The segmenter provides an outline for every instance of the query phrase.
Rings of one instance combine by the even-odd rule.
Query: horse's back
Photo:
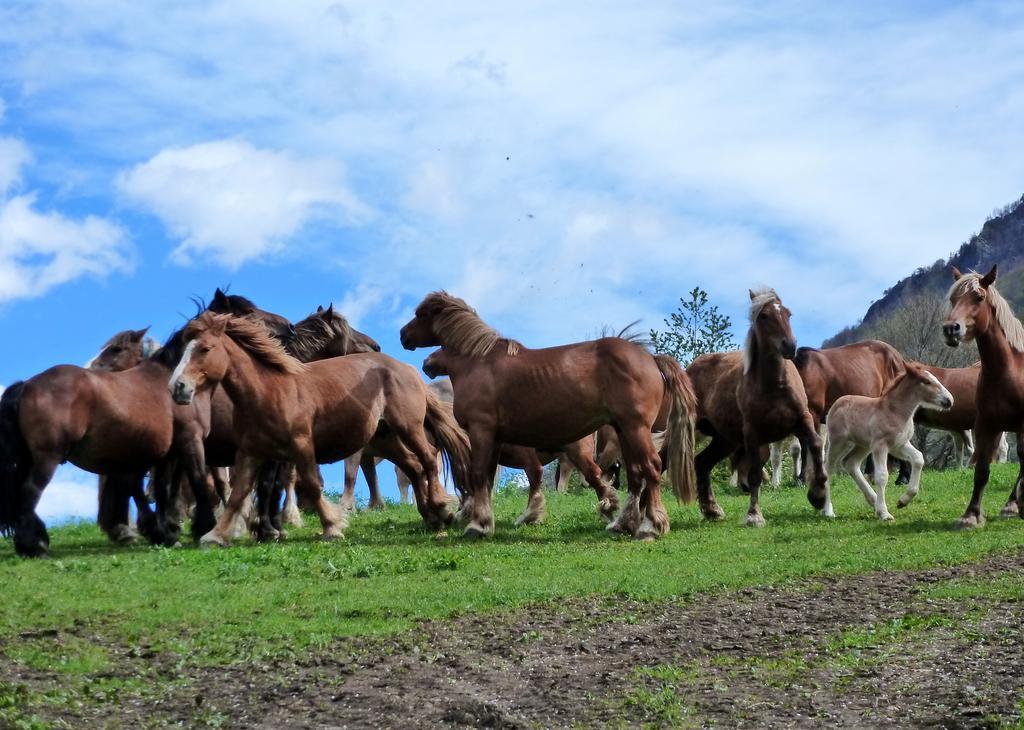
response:
[[[709,428],[737,444],[742,438],[742,418],[740,414],[737,397],[737,389],[743,376],[743,352],[737,352],[713,353],[699,356],[685,369],[691,381],[698,401],[698,426],[707,433]]]

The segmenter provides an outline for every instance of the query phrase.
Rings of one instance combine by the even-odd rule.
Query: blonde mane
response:
[[[272,337],[263,323],[247,317],[237,317],[227,314],[215,314],[211,312],[205,312],[187,325],[184,332],[185,341],[193,339],[214,326],[223,322],[225,326],[225,334],[255,359],[272,368],[284,373],[297,374],[306,371],[306,366],[289,354],[279,342]]]
[[[748,316],[750,325],[746,338],[743,353],[743,373],[748,374],[756,358],[756,344],[753,325],[761,311],[764,307],[772,303],[781,303],[781,301],[773,288],[764,288],[753,293]]]
[[[996,321],[1003,331],[1011,348],[1018,352],[1024,353],[1024,327],[1014,314],[1009,304],[993,286],[989,286],[986,290],[988,300],[992,307]],[[950,307],[952,310],[952,299],[957,299],[971,292],[982,291],[981,281],[982,275],[976,272],[970,272],[963,275],[953,283],[948,292],[947,298],[950,302]]]
[[[305,361],[309,360],[330,342],[336,338],[341,337],[344,342],[344,351],[349,352],[353,336],[352,330],[345,317],[334,311],[331,317],[327,318],[314,314],[295,324],[295,335],[287,342],[287,350],[299,359]]]
[[[463,300],[444,291],[428,294],[416,310],[433,310],[432,322],[434,334],[442,341],[443,346],[461,355],[477,359],[485,357],[497,343],[504,340],[507,344],[506,351],[511,357],[518,354],[522,346],[518,341],[505,338],[483,321],[472,307]]]

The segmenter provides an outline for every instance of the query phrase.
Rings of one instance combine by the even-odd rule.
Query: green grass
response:
[[[516,528],[511,524],[525,503],[524,495],[502,494],[496,498],[497,536],[484,542],[470,542],[457,534],[442,540],[423,530],[414,508],[400,507],[355,517],[344,541],[325,543],[316,539],[312,521],[283,544],[257,545],[245,541],[228,550],[122,548],[112,547],[92,524],[52,530],[52,559],[32,561],[15,558],[10,541],[0,542],[0,651],[28,667],[55,669],[72,676],[96,675],[110,661],[103,644],[176,657],[181,663],[213,665],[288,657],[328,646],[339,636],[393,633],[410,628],[415,621],[586,596],[625,596],[642,600],[667,599],[692,593],[783,582],[816,575],[903,569],[968,561],[1024,543],[1024,521],[996,518],[1017,467],[996,466],[985,506],[990,519],[985,529],[964,533],[950,529],[969,496],[970,472],[926,473],[920,497],[889,525],[878,521],[850,480],[838,479],[833,493],[838,519],[829,522],[813,513],[802,490],[787,488],[763,492],[762,507],[769,524],[761,531],[741,526],[747,498],[720,487],[720,500],[728,515],[724,523],[704,523],[695,506],[670,505],[673,531],[655,544],[609,537],[597,517],[591,492],[548,496],[549,516],[545,525]],[[59,650],[45,632],[63,631]],[[901,490],[890,488],[893,504]],[[1006,589],[1024,589],[1018,580]]]

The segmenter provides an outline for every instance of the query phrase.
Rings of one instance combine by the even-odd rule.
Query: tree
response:
[[[738,348],[731,331],[731,321],[729,317],[719,312],[717,305],[710,305],[707,292],[695,286],[689,293],[689,299],[680,298],[680,307],[664,321],[667,328],[666,332],[650,331],[651,342],[657,352],[672,355],[685,366],[698,356],[707,353],[733,350]]]

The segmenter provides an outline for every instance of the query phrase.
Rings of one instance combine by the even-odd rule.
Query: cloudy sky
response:
[[[616,2],[506,3],[286,2],[19,2],[0,3],[0,339],[0,383],[10,383],[59,362],[83,363],[114,330],[149,325],[161,340],[192,310],[188,298],[224,285],[294,319],[331,300],[395,355],[419,364],[397,346],[397,330],[424,292],[443,287],[466,298],[498,329],[538,346],[582,339],[606,324],[657,326],[683,292],[699,284],[736,320],[742,319],[747,287],[772,284],[794,311],[796,336],[811,345],[854,320],[893,280],[956,249],[992,211],[1024,193],[1024,5],[1006,3]]]

